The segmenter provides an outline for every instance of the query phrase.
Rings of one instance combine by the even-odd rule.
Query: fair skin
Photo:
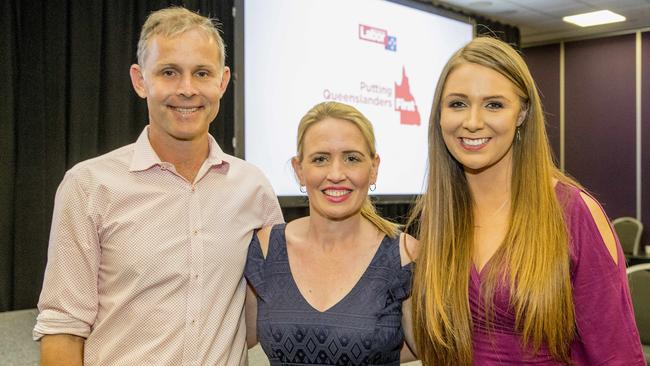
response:
[[[384,236],[375,226],[360,214],[361,207],[367,196],[368,186],[376,181],[379,158],[370,154],[367,142],[358,128],[351,122],[329,118],[312,125],[307,131],[303,141],[303,159],[294,159],[292,163],[301,184],[306,186],[310,204],[310,216],[295,220],[287,225],[285,231],[291,273],[302,297],[316,311],[325,312],[334,307],[346,297],[361,278],[372,260]],[[250,287],[247,296],[247,334],[249,346],[257,343],[256,328],[256,298]],[[406,251],[414,258],[417,248],[417,241],[408,235],[401,235],[400,246],[403,265],[413,261]],[[270,228],[264,228],[258,232],[263,255],[267,254]]]
[[[468,184],[474,200],[474,215],[475,223],[474,234],[473,261],[477,271],[481,271],[501,245],[507,232],[510,212],[511,182],[513,162],[512,155],[512,144],[517,127],[521,125],[525,119],[526,111],[521,102],[520,92],[506,77],[491,69],[477,64],[465,63],[456,67],[449,75],[443,88],[440,123],[444,141],[451,154],[463,165]],[[606,246],[614,261],[617,261],[615,241],[608,221],[596,202],[583,192],[582,197],[589,209],[600,231]]]
[[[149,142],[162,161],[172,163],[177,174],[192,183],[209,152],[208,139],[208,127],[218,113],[220,100],[229,82],[230,74],[228,67],[221,67],[219,51],[215,40],[199,29],[191,29],[175,37],[168,38],[157,35],[152,37],[149,43],[143,65],[133,64],[129,70],[133,86],[139,96],[146,99],[149,113]],[[67,334],[45,335],[41,340],[41,364],[49,366],[62,365],[82,365],[84,338]]]
[[[191,29],[175,37],[169,38],[157,35],[152,38],[142,65],[131,65],[130,73],[133,86],[139,96],[146,99],[149,113],[149,139],[152,146],[161,159],[174,165],[178,174],[193,183],[199,169],[209,152],[208,141],[209,126],[218,113],[221,98],[224,94],[230,78],[230,71],[228,67],[222,68],[216,41],[201,29]]]
[[[319,220],[327,224],[331,221],[340,221],[357,214],[367,196],[368,187],[376,182],[378,168],[380,161],[378,155],[371,156],[364,137],[361,132],[353,123],[338,119],[328,118],[311,126],[305,134],[303,144],[303,156],[302,160],[292,159],[292,165],[301,185],[305,186],[309,197],[310,213],[312,220]]]
[[[41,363],[42,366],[79,366],[83,365],[83,354],[85,338],[68,334],[55,334],[53,335],[47,335],[42,338],[40,343]]]

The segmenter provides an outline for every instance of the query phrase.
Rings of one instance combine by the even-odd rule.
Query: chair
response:
[[[632,301],[635,312],[635,317],[641,340],[647,364],[650,365],[650,263],[644,263],[627,268],[627,272]]]
[[[639,253],[640,241],[643,230],[643,224],[635,218],[631,217],[621,217],[614,220],[612,223],[620,242],[622,248],[625,255],[636,255]]]
[[[32,340],[32,330],[36,322],[36,317],[39,312],[35,309],[29,309],[25,310],[0,312],[0,364],[9,366],[28,365],[39,365],[40,361],[39,344]]]

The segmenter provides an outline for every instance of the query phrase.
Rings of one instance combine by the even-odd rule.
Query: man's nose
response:
[[[198,93],[194,83],[193,75],[189,74],[190,75],[183,75],[180,79],[178,84],[177,93],[178,94],[186,97],[190,97]]]

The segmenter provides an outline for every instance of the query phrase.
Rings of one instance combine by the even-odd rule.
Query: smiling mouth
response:
[[[470,147],[479,147],[486,144],[490,139],[491,138],[459,138],[461,144]]]
[[[336,189],[338,190],[331,189],[327,189],[322,191],[325,195],[332,197],[340,197],[348,194],[352,191],[346,189],[342,190]]]
[[[187,115],[191,114],[199,110],[202,107],[177,107],[169,106],[169,108],[173,110],[182,114]]]

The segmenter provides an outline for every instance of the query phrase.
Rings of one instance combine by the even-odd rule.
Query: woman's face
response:
[[[466,173],[478,173],[490,169],[511,169],[512,145],[516,129],[524,119],[525,113],[522,109],[521,98],[514,84],[501,74],[487,67],[471,63],[462,63],[454,68],[448,76],[442,92],[440,124],[442,135],[448,150],[464,167]]]
[[[369,185],[375,183],[379,161],[378,156],[371,157],[368,144],[360,130],[351,122],[344,120],[331,118],[327,118],[309,127],[303,138],[303,156],[301,162],[294,158],[292,163],[301,185],[306,186],[310,204],[310,215],[316,215],[334,220],[342,220],[360,212],[361,207],[367,196]]]

